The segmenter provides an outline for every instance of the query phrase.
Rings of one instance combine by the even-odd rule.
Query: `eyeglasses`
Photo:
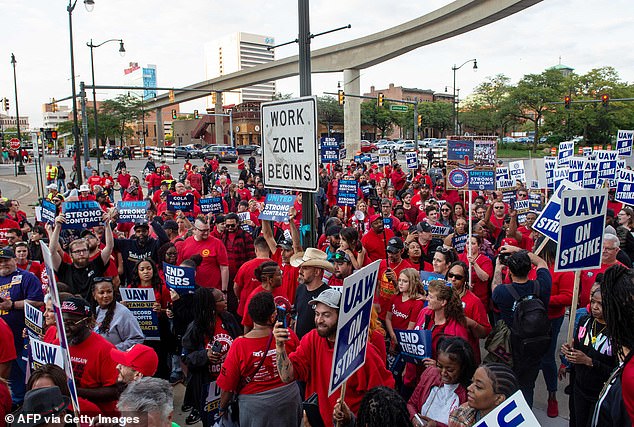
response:
[[[92,278],[92,280],[93,283],[107,282],[112,283],[113,281],[112,277],[96,277]]]
[[[463,280],[464,278],[464,276],[462,275],[452,273],[448,273],[447,276],[449,279],[454,278],[457,280]]]
[[[81,250],[76,250],[70,252],[73,254],[77,254],[88,253],[88,249],[79,249]]]
[[[521,193],[519,193],[518,196],[521,197],[527,197],[527,194]]]
[[[606,247],[603,247],[603,250],[606,251],[615,251],[620,248],[616,247],[610,248]]]
[[[494,207],[494,209],[499,210],[503,210],[504,208],[504,206],[496,206],[498,207]]]
[[[202,233],[208,233],[210,232],[210,228],[206,228],[202,229],[197,227],[194,227],[196,230]]]
[[[225,227],[230,228],[237,227],[237,224],[235,223],[225,223]]]

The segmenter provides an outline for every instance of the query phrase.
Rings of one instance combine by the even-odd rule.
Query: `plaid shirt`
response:
[[[226,247],[228,257],[230,282],[232,282],[240,266],[255,257],[252,235],[239,228],[231,241],[228,231],[226,231],[221,235],[220,239]]]
[[[479,411],[469,406],[468,403],[465,403],[460,406],[452,411],[449,416],[448,427],[470,427],[474,425],[482,418]]]

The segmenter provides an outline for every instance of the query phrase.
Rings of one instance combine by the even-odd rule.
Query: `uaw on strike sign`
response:
[[[266,188],[313,192],[318,191],[317,113],[317,101],[315,96],[263,103],[261,112],[263,136],[262,171],[263,181]]]

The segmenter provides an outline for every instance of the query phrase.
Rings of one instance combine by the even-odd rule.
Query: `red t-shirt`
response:
[[[250,296],[254,289],[260,288],[261,282],[256,279],[254,270],[264,262],[271,261],[271,259],[265,258],[255,258],[243,264],[238,270],[234,279],[234,283],[240,287],[240,292],[236,295],[239,300],[237,311],[238,315],[242,317],[246,309],[246,299]]]
[[[78,388],[95,388],[115,385],[118,377],[117,364],[111,359],[110,350],[116,347],[100,335],[92,331],[89,337],[81,343],[77,345],[70,345],[70,353],[74,376]],[[101,410],[105,414],[117,414],[116,406],[117,400],[112,401],[94,402]],[[59,344],[59,340],[56,340],[55,344]]]
[[[306,382],[306,396],[317,393],[319,404],[320,413],[325,425],[332,425],[332,417],[334,406],[341,393],[340,388],[328,397],[328,386],[330,378],[334,348],[334,344],[319,336],[315,328],[302,337],[296,352],[290,354],[289,358],[293,365],[295,377],[299,380]],[[367,391],[377,386],[385,386],[393,389],[395,384],[392,374],[386,369],[384,360],[380,356],[374,345],[367,345],[366,363],[348,379],[345,397],[345,401],[352,412],[356,414],[359,408],[361,400]]]
[[[3,219],[5,220],[0,220],[0,246],[4,247],[4,246],[8,245],[8,241],[6,237],[6,233],[8,229],[20,229],[20,227],[18,223],[12,220],[8,219]]]
[[[583,307],[587,306],[590,302],[590,294],[593,283],[594,284],[596,277],[599,273],[603,273],[610,267],[614,265],[624,265],[618,261],[615,262],[617,263],[608,265],[602,263],[601,267],[597,269],[585,270],[581,272],[580,288],[579,293],[579,302],[578,306]]]
[[[261,292],[267,292],[262,286],[259,286],[250,293],[246,300],[244,307],[244,316],[241,324],[252,329],[254,325],[253,321],[248,312],[248,305],[252,298],[256,295]],[[279,306],[285,308],[287,313],[290,313],[292,307],[290,302],[286,297],[282,287],[272,289],[272,293],[276,307]]]
[[[0,427],[6,427],[5,416],[11,413],[12,404],[12,400],[10,391],[8,387],[4,382],[0,382]]]
[[[282,271],[282,285],[281,289],[283,289],[288,300],[293,304],[294,304],[298,283],[299,267],[294,267],[288,263],[284,264],[282,261],[281,249],[277,248],[275,253],[273,254],[272,259],[277,262],[280,267]]]
[[[403,294],[395,294],[391,300],[391,311],[392,315],[391,320],[393,329],[399,329],[406,330],[410,322],[415,322],[421,309],[423,308],[423,300],[408,299],[407,301],[403,301]]]
[[[120,174],[117,176],[117,180],[120,184],[121,188],[126,189],[129,187],[130,183],[131,175],[126,173],[127,174]]]
[[[100,185],[102,184],[102,180],[100,176],[96,175],[92,175],[87,179],[87,183],[90,187],[92,191],[96,185]]]
[[[479,324],[485,327],[487,334],[491,332],[492,328],[488,319],[487,311],[482,302],[473,292],[468,290],[461,299],[465,315]],[[468,340],[474,352],[476,361],[476,365],[479,365],[481,360],[481,356],[479,344],[479,338],[475,337],[471,332],[471,330],[468,330]]]
[[[17,264],[17,268],[28,271],[35,275],[38,279],[41,277],[43,266],[38,261],[27,261],[27,263],[23,264]]]
[[[246,201],[250,200],[252,196],[250,190],[246,188],[241,188],[243,189],[237,189],[237,192],[240,197],[241,200],[245,200]]]
[[[0,345],[0,363],[3,363],[15,360],[17,356],[15,346],[13,344],[9,345]],[[13,333],[11,329],[5,321],[0,317],[0,342],[4,343],[14,343],[14,338]]]
[[[480,253],[476,259],[476,264],[489,275],[489,280],[484,281],[479,278],[476,273],[474,267],[471,267],[471,291],[481,300],[484,307],[489,308],[489,283],[493,276],[494,268],[491,259],[485,255]],[[464,262],[469,266],[469,262],[467,256],[469,251],[465,250],[466,251],[459,255],[459,260]]]
[[[220,240],[210,236],[206,240],[196,241],[193,235],[181,242],[177,242],[176,245],[178,252],[178,261],[179,265],[183,260],[190,258],[192,255],[199,254],[202,256],[203,260],[201,264],[197,269],[195,279],[197,284],[202,287],[221,289],[222,281],[221,277],[220,266],[229,266],[226,248]]]
[[[362,237],[361,242],[363,246],[366,249],[368,257],[373,261],[386,258],[386,251],[387,241],[394,236],[394,232],[391,230],[386,228],[384,233],[378,234],[371,229]]]
[[[377,289],[375,296],[375,302],[380,305],[379,319],[384,320],[387,313],[391,308],[392,297],[397,294],[397,289],[396,285],[389,281],[387,279],[385,274],[388,267],[387,262],[384,258],[381,262],[379,267]],[[417,268],[407,259],[402,259],[401,262],[396,265],[389,264],[389,266],[395,273],[397,281],[402,270],[406,268]]]
[[[222,366],[220,374],[217,380],[217,384],[222,390],[235,392],[242,385],[239,394],[255,394],[286,385],[280,378],[276,366],[275,340],[273,339],[269,342],[269,336],[258,338],[239,337],[234,341]],[[290,330],[290,339],[285,345],[287,354],[292,353],[300,343],[294,331]],[[255,370],[264,356],[263,352],[268,342],[267,355],[256,374]],[[241,384],[241,378],[249,377],[253,380],[245,385]]]
[[[622,373],[621,377],[622,389],[622,396],[625,406],[630,418],[630,420],[634,420],[634,363],[631,359],[625,366]]]
[[[553,267],[549,267],[552,279],[551,293],[548,306],[548,316],[550,320],[564,316],[566,307],[570,306],[572,302],[574,282],[574,272],[555,272]]]

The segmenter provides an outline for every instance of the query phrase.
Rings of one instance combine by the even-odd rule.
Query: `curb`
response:
[[[3,177],[2,180],[8,182],[12,183],[19,186],[26,187],[28,188],[28,190],[25,194],[21,194],[20,197],[26,197],[32,193],[33,193],[34,189],[32,185],[12,179],[8,179]]]

